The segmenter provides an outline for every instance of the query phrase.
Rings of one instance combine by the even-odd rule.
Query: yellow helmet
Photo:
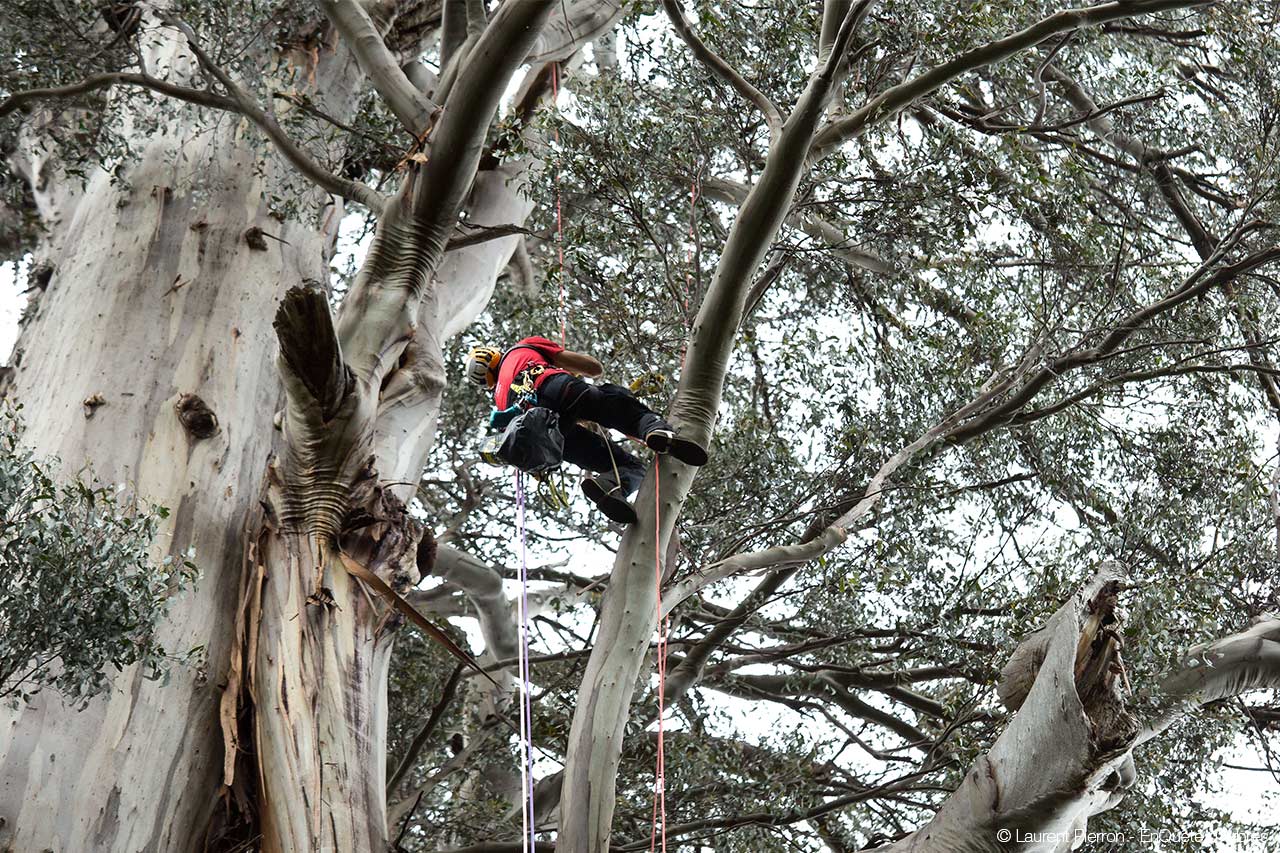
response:
[[[502,355],[502,351],[491,346],[477,346],[469,350],[465,372],[467,379],[474,384],[481,387],[492,388],[497,382],[497,371]]]

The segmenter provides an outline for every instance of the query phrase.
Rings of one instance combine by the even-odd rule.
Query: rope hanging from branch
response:
[[[556,230],[556,240],[559,274],[559,292],[561,323],[561,346],[567,346],[566,333],[568,314],[566,291],[561,181],[561,173],[563,165],[560,149],[560,139],[557,126],[553,124],[553,136],[556,152],[556,162],[553,172],[554,180]],[[558,110],[558,81],[559,63],[552,62],[552,108]]]
[[[654,475],[655,479],[655,581],[657,624],[658,637],[656,650],[658,681],[657,697],[658,703],[658,721],[654,794],[650,853],[666,853],[665,771],[664,749],[665,681],[669,619],[664,620],[662,614],[662,568],[660,534],[661,528],[660,465],[659,458],[655,457]]]
[[[523,472],[517,470],[515,484],[517,508],[517,523],[520,541],[519,579],[520,585],[520,594],[517,600],[520,633],[518,674],[520,698],[520,756],[522,797],[522,850],[531,853],[536,849],[536,822],[533,797],[531,678],[529,655],[529,620],[525,488]]]

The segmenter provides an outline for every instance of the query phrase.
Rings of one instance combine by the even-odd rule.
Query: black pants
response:
[[[560,413],[565,460],[585,470],[602,473],[605,482],[621,486],[627,496],[638,489],[645,473],[645,465],[617,443],[608,441],[598,433],[577,422],[583,419],[640,439],[654,428],[668,426],[664,420],[640,401],[627,388],[611,384],[593,385],[575,377],[562,374],[550,377],[537,391],[537,403]],[[615,466],[618,475],[616,484],[614,474]]]

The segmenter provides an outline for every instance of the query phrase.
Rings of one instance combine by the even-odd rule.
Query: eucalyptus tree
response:
[[[720,451],[704,473],[664,459],[648,477],[609,571],[542,568],[542,619],[559,637],[537,662],[538,827],[566,851],[646,846],[655,698],[634,695],[660,614],[674,618],[665,699],[681,725],[668,739],[669,835],[684,847],[998,849],[1000,828],[1036,835],[1039,849],[1056,849],[1127,794],[1150,817],[1191,806],[1203,775],[1133,786],[1142,763],[1213,752],[1229,729],[1199,725],[1157,740],[1188,708],[1275,683],[1275,523],[1258,441],[1280,410],[1271,358],[1275,121],[1269,7],[1155,0],[1073,8],[977,6],[940,16],[891,2],[713,6],[693,20],[673,1],[657,17],[600,3],[324,0],[321,4],[20,4],[5,19],[6,252],[32,252],[33,302],[14,362],[12,393],[28,403],[36,446],[171,506],[167,549],[194,553],[204,579],[172,606],[163,641],[208,646],[208,666],[156,685],[130,669],[83,712],[42,695],[7,722],[0,773],[0,838],[18,849],[276,849],[499,848],[519,831],[504,699],[414,639],[392,674],[393,616],[373,592],[437,573],[445,584],[410,598],[439,616],[477,614],[495,672],[516,644],[496,546],[512,527],[506,486],[474,468],[475,399],[445,394],[448,340],[467,328],[512,337],[565,311],[575,347],[604,353],[617,373],[654,376],[679,428]],[[724,725],[720,696],[817,716],[823,735],[765,738]],[[349,205],[375,223],[368,251],[331,317],[327,266]],[[571,516],[543,530],[612,543],[613,535]],[[453,755],[433,768],[420,761],[444,731]],[[1121,601],[1133,597],[1128,655],[1121,657]],[[563,84],[573,95],[565,116],[541,108]],[[565,289],[564,305],[537,282],[536,262]],[[424,714],[388,719],[387,682],[398,705]],[[564,240],[547,243],[555,213],[568,213]],[[386,788],[389,729],[398,765]]]

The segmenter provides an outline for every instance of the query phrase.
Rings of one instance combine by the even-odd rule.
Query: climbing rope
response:
[[[650,853],[666,852],[665,770],[664,749],[665,682],[669,620],[664,620],[662,612],[662,569],[660,536],[661,526],[660,467],[659,457],[655,457],[654,479],[655,485],[655,581],[657,625],[658,720],[654,798]],[[661,838],[660,849],[657,843]]]
[[[523,472],[517,470],[515,487],[517,508],[517,524],[520,540],[519,578],[521,593],[517,601],[520,635],[518,673],[521,699],[520,720],[520,756],[522,795],[522,850],[531,853],[536,849],[536,822],[533,810],[532,720],[531,678],[529,656],[529,623],[525,488]]]
[[[557,126],[553,125],[553,135],[556,151],[556,163],[553,171],[554,179],[556,226],[556,241],[559,269],[559,291],[561,322],[561,347],[567,346],[566,332],[568,313],[566,294],[564,242],[562,206],[561,179],[562,161],[560,155],[560,140]],[[558,63],[552,62],[552,81],[553,109],[558,108]]]

